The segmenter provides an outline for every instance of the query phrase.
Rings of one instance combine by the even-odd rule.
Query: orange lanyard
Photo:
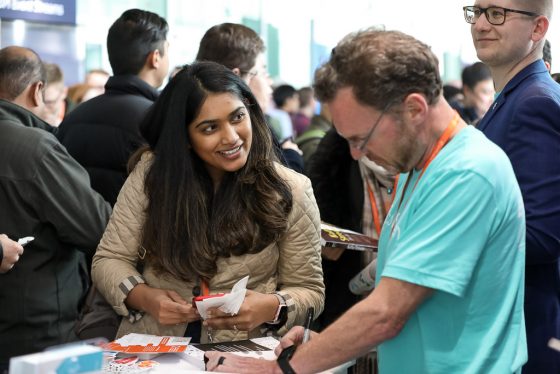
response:
[[[206,279],[201,279],[201,290],[202,296],[205,296],[209,295],[209,285]]]
[[[440,137],[437,142],[435,146],[432,150],[418,177],[406,202],[408,203],[412,194],[421,178],[428,167],[433,160],[450,139],[454,133],[457,126],[460,118],[458,113],[456,113],[455,116],[448,125],[446,129]],[[402,204],[410,181],[412,171],[408,173],[407,179],[403,188],[395,216],[395,221],[391,229],[391,235],[396,224],[398,219],[398,213],[400,209]]]
[[[381,221],[379,216],[379,212],[373,190],[368,179],[366,177],[366,183],[368,190],[374,224],[375,229],[379,237],[381,230]],[[396,191],[396,187],[398,183],[399,174],[395,179],[392,191]],[[394,198],[394,193],[388,205],[385,205],[386,212],[387,212]]]

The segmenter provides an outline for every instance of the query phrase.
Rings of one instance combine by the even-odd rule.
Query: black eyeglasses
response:
[[[463,6],[465,21],[470,24],[475,24],[483,12],[486,18],[490,24],[495,25],[503,25],[506,20],[506,13],[509,12],[517,13],[525,15],[534,17],[539,16],[539,14],[532,12],[492,6],[492,7],[483,8],[476,6]]]
[[[392,104],[392,102],[389,102],[384,108],[381,113],[377,120],[370,129],[364,139],[358,142],[352,140],[348,140],[348,142],[351,148],[357,149],[358,151],[363,152],[364,149],[368,143],[375,129],[379,124],[380,123],[382,118]]]

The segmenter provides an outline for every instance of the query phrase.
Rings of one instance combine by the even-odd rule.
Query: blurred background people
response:
[[[101,95],[105,91],[89,85],[85,83],[79,83],[68,87],[67,96],[70,102],[75,106],[97,96]]]
[[[551,72],[552,61],[551,48],[551,44],[549,40],[547,39],[544,44],[543,49],[543,60],[548,71]]]
[[[102,69],[92,69],[87,72],[83,83],[84,83],[98,91],[98,95],[103,94],[105,90],[105,86],[108,81],[111,75],[106,71]]]
[[[169,67],[169,55],[167,37],[168,25],[165,19],[154,13],[137,9],[131,9],[124,12],[110,27],[107,38],[107,47],[109,58],[114,74],[105,85],[105,93],[81,104],[66,117],[60,126],[57,136],[68,151],[89,173],[92,185],[111,205],[115,204],[119,192],[127,176],[127,163],[131,154],[145,142],[140,133],[139,126],[148,109],[158,96],[157,87],[161,86],[168,73]]]
[[[54,127],[58,127],[62,121],[66,113],[73,108],[72,104],[67,99],[68,88],[64,85],[64,76],[62,71],[58,65],[53,63],[44,63],[47,79],[43,93],[44,97],[44,105],[38,114],[42,119]]]
[[[452,100],[450,103],[453,109],[457,110],[463,120],[469,124],[476,124],[481,117],[485,114],[494,100],[495,89],[490,70],[483,62],[477,62],[464,68],[462,72],[462,89],[463,97],[462,101],[456,100]]]
[[[105,85],[110,77],[109,73],[102,69],[92,69],[87,72],[84,82],[75,84],[69,87],[68,88],[68,97],[71,103],[76,105],[103,94],[105,91]]]
[[[444,84],[443,87],[443,95],[446,101],[450,103],[454,101],[462,102],[464,98],[461,88],[460,88],[453,84]]]
[[[282,141],[286,139],[293,139],[295,136],[294,128],[291,116],[299,110],[299,96],[296,89],[292,86],[287,84],[283,84],[273,89],[272,95],[275,106],[268,109],[267,114],[279,121],[280,127],[274,130],[279,140]]]
[[[306,175],[308,175],[311,165],[311,159],[324,135],[332,128],[332,121],[329,109],[327,104],[322,103],[320,113],[312,116],[310,124],[304,132],[296,138],[296,143],[303,153],[304,162]]]
[[[310,124],[311,120],[315,113],[316,102],[314,96],[313,89],[310,87],[303,87],[298,90],[299,108],[296,113],[292,114],[291,117],[293,125],[295,135],[298,136],[302,134],[307,128]]]

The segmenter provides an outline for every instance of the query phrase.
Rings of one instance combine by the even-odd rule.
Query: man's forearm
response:
[[[394,336],[395,330],[389,326],[389,322],[385,319],[380,311],[373,311],[367,299],[357,304],[324,331],[305,344],[298,348],[290,363],[297,373],[314,373],[332,368],[365,354],[378,344]]]
[[[364,300],[354,306],[324,331],[305,344],[298,348],[290,363],[297,373],[313,373],[331,368],[341,364],[353,358],[363,355],[379,344],[398,335],[409,317],[426,298],[430,296],[433,291],[427,288],[389,278],[383,278],[375,290]]]

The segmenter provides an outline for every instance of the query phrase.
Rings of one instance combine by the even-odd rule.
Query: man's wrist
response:
[[[293,368],[290,363],[291,358],[292,358],[295,353],[296,349],[296,345],[294,345],[284,348],[278,357],[277,361],[276,361],[280,369],[282,374],[296,374],[295,370]]]

